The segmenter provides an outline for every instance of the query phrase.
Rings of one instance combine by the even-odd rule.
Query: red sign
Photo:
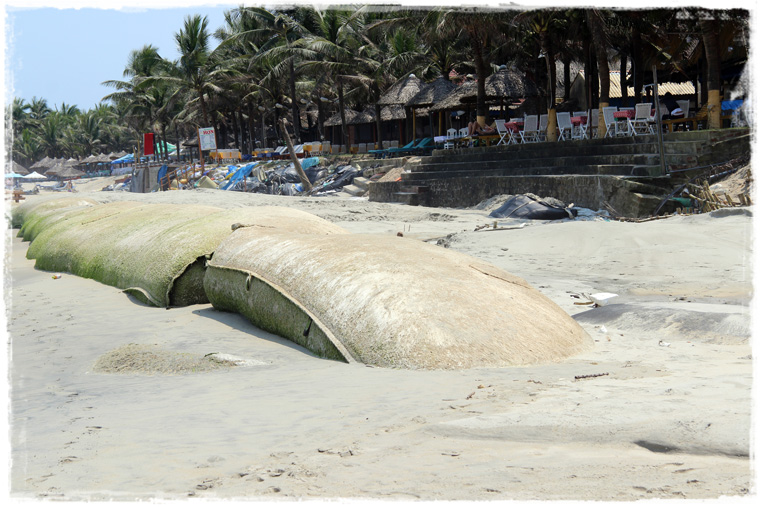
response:
[[[154,133],[144,133],[144,155],[146,156],[154,154]]]

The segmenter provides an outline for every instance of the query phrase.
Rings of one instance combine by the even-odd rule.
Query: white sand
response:
[[[152,202],[193,202],[226,207],[272,204],[304,209],[356,232],[401,233],[424,240],[435,239],[524,278],[575,317],[596,340],[594,350],[560,364],[519,368],[428,371],[388,370],[321,360],[291,343],[257,329],[238,315],[217,312],[208,305],[165,310],[143,306],[114,288],[66,274],[57,280],[25,258],[26,245],[14,237],[9,246],[11,366],[11,493],[12,497],[102,500],[213,498],[294,499],[358,498],[408,500],[574,500],[699,499],[738,495],[746,503],[756,484],[750,454],[752,364],[750,336],[750,298],[752,294],[751,217],[747,215],[679,217],[639,224],[599,221],[531,224],[519,230],[474,232],[476,226],[494,222],[484,210],[439,209],[370,203],[362,199],[276,197],[207,190],[143,195],[109,192],[87,194],[99,200],[146,199]],[[200,356],[213,352],[251,361],[247,365],[183,375],[99,374],[92,370],[99,357],[131,343]],[[571,293],[618,293],[605,307],[576,306]],[[577,380],[576,376],[606,374]]]

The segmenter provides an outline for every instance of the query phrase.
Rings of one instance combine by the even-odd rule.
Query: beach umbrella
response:
[[[55,164],[54,163],[53,159],[52,159],[47,156],[44,157],[44,158],[33,164],[33,165],[29,167],[34,170],[37,169],[45,169],[51,167]]]
[[[510,68],[502,67],[500,70],[490,76],[486,80],[486,93],[487,97],[500,98],[510,98],[515,99],[519,98],[534,97],[539,93],[538,88],[533,81],[518,71]]]
[[[22,179],[31,180],[36,179],[40,179],[44,180],[48,178],[46,176],[35,171],[31,173],[22,177]]]
[[[27,169],[20,164],[15,161],[12,161],[11,168],[13,172],[21,175],[25,175],[29,173],[28,169]]]
[[[83,176],[85,173],[79,170],[72,166],[66,166],[56,173],[59,178],[73,178]]]
[[[6,173],[5,176],[6,179],[11,178],[22,178],[23,176],[23,175],[15,173]]]

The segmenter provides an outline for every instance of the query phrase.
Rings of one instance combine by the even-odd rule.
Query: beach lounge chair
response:
[[[526,115],[525,117],[523,130],[520,133],[521,141],[522,143],[535,142],[539,141],[538,132],[538,123],[539,117],[536,115]]]
[[[570,140],[572,135],[572,128],[571,117],[569,112],[558,112],[557,115],[557,122],[559,134],[558,140]]]
[[[425,137],[420,142],[408,149],[404,150],[399,150],[399,153],[419,154],[423,154],[431,151],[434,147],[434,137]]]
[[[655,132],[651,128],[650,120],[649,119],[651,115],[652,103],[640,103],[635,106],[635,117],[628,120],[629,124],[629,129],[632,135],[637,135],[652,134]]]
[[[617,107],[613,106],[609,107],[604,107],[602,111],[603,116],[605,124],[607,131],[604,137],[613,137],[617,135],[616,120],[612,114],[617,111]]]
[[[415,145],[416,140],[413,141],[401,148],[395,147],[391,147],[380,150],[369,150],[369,153],[371,153],[377,158],[384,158],[389,155],[393,151],[398,151],[406,149],[411,148]]]
[[[401,148],[390,148],[385,156],[393,156],[403,154],[411,154],[423,149],[424,147],[432,144],[433,138],[431,137],[429,138],[425,138],[421,140],[414,140],[409,144]]]

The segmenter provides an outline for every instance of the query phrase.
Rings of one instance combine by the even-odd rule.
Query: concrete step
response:
[[[659,165],[659,155],[653,154],[638,154],[636,155],[615,155],[611,156],[597,155],[589,155],[572,157],[564,156],[539,157],[527,159],[519,159],[503,157],[494,158],[487,160],[452,161],[436,163],[430,163],[426,161],[410,168],[411,172],[426,171],[439,171],[462,170],[477,171],[501,168],[525,168],[554,167],[558,168],[606,165],[625,165],[629,166],[650,165]]]
[[[355,177],[353,181],[353,185],[365,191],[367,191],[369,187],[370,180],[368,178],[364,177]]]
[[[473,176],[481,177],[496,176],[535,176],[544,175],[548,176],[557,175],[606,175],[629,176],[653,176],[659,174],[660,168],[659,164],[642,165],[624,164],[597,164],[599,165],[575,166],[516,167],[503,165],[499,167],[493,167],[481,169],[467,169],[461,168],[455,169],[441,168],[434,170],[415,171],[402,174],[402,181],[406,184],[411,181],[423,181],[433,179],[443,179]]]

